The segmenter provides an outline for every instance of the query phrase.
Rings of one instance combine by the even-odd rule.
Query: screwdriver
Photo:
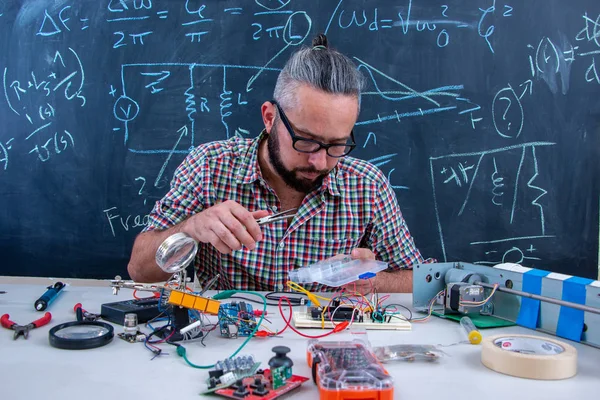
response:
[[[482,340],[482,336],[475,326],[471,319],[467,316],[465,316],[460,319],[460,324],[464,329],[467,335],[468,339],[471,344],[479,344]]]

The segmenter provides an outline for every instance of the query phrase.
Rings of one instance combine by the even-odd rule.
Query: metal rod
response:
[[[511,289],[498,285],[497,290],[503,292],[546,302],[558,305],[572,308],[596,314],[600,314],[600,309],[580,304],[552,298],[521,291]],[[480,285],[487,288],[494,288],[494,285],[478,281],[476,281],[475,284]]]
[[[534,329],[536,330],[550,335],[556,336],[556,332],[554,332],[550,330],[539,327],[538,327]],[[493,317],[506,321],[514,323],[515,321],[505,317],[502,317],[497,315],[493,315]],[[587,341],[586,340],[585,344],[596,348],[600,349],[600,345]],[[573,341],[576,342],[578,341]]]

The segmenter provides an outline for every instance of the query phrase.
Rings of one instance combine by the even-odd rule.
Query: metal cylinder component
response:
[[[465,282],[470,284],[474,284],[476,280],[477,281],[482,280],[481,276],[471,271],[456,268],[452,268],[446,272],[445,277],[445,282],[446,284],[458,282]]]

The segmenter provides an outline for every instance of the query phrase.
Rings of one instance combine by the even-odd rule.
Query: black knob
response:
[[[291,368],[293,365],[293,361],[285,355],[291,351],[289,347],[285,346],[275,346],[272,350],[276,355],[270,359],[268,364],[272,369],[277,368],[283,366]]]

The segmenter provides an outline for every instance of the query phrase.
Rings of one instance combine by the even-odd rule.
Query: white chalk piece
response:
[[[509,375],[524,378],[544,380],[557,380],[569,378],[575,375],[577,371],[577,352],[574,347],[566,343],[556,340],[538,336],[522,335],[497,335],[484,338],[482,345],[481,361],[487,367],[492,370]]]

